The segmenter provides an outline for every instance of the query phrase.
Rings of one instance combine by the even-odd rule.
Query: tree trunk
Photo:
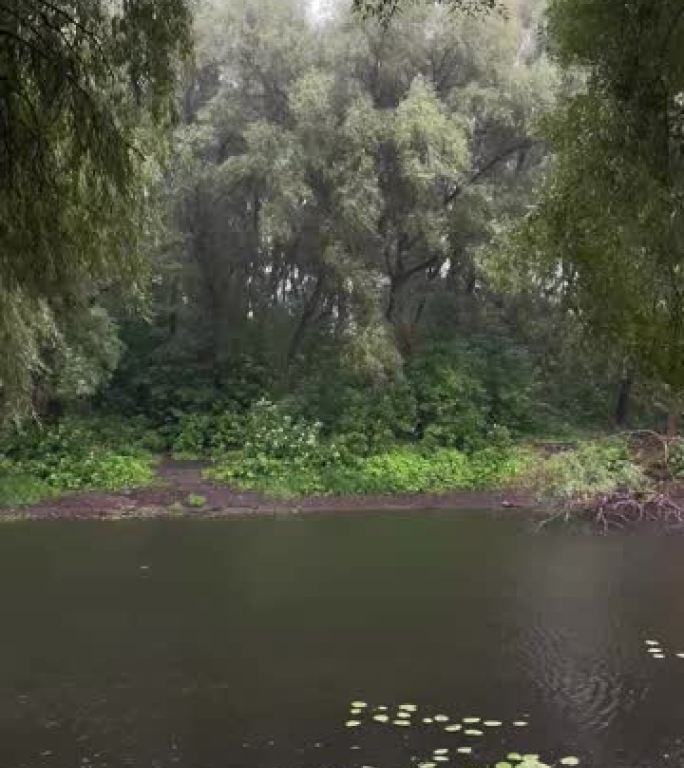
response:
[[[677,436],[679,429],[681,406],[677,401],[671,405],[667,418],[667,431],[666,433],[668,438],[673,438]]]
[[[615,412],[615,422],[618,427],[623,427],[626,425],[629,413],[630,399],[633,382],[632,376],[624,375],[620,380],[619,385],[618,394]]]
[[[304,338],[305,333],[311,321],[314,317],[318,309],[323,292],[324,278],[319,275],[312,293],[305,306],[289,345],[287,356],[287,366],[290,367],[298,353]]]

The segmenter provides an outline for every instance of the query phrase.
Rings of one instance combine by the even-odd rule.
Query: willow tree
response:
[[[429,5],[425,0],[353,0],[353,9],[365,17],[374,17],[387,24],[399,13],[410,6],[414,6],[422,4]],[[502,7],[502,0],[437,0],[437,4],[441,4],[462,12],[471,13],[478,13],[487,12]]]
[[[523,229],[519,253],[546,287],[558,291],[594,338],[623,351],[641,371],[665,387],[669,398],[669,432],[676,431],[684,389],[684,8],[680,0],[630,0],[552,0],[548,12],[549,39],[564,66],[579,68],[585,85],[565,102],[546,127],[556,154],[536,206]]]
[[[78,346],[69,349],[69,327],[86,327],[97,314],[92,306],[100,290],[124,282],[133,287],[141,272],[140,245],[148,225],[146,194],[147,159],[159,143],[155,132],[171,118],[178,60],[190,47],[190,18],[186,0],[125,0],[119,4],[102,0],[6,0],[0,4],[0,403],[5,413],[16,413],[29,405],[37,383],[53,368],[57,359],[64,361],[78,357]]]

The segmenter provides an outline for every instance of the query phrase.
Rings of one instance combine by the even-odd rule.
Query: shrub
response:
[[[68,418],[56,424],[42,427],[34,425],[22,432],[17,432],[6,439],[2,450],[19,474],[57,490],[98,489],[114,489],[148,484],[153,478],[151,458],[143,447],[147,439],[145,430],[141,430],[141,424]]]
[[[244,420],[244,441],[242,450],[245,457],[257,459],[263,458],[276,459],[285,459],[293,461],[309,459],[315,456],[319,449],[321,426],[320,422],[310,423],[292,416],[284,405],[275,403],[262,399],[255,403],[247,413]]]
[[[226,452],[240,447],[243,443],[245,431],[245,419],[243,415],[229,410],[215,413],[193,413],[183,414],[180,418],[177,431],[172,442],[172,449],[176,454],[203,455]]]
[[[419,435],[430,445],[471,449],[481,445],[485,437],[487,425],[487,401],[485,388],[475,375],[472,362],[461,347],[436,347],[411,362],[408,373],[416,397]]]
[[[236,454],[207,471],[208,477],[244,488],[260,490],[278,496],[297,496],[315,493],[337,495],[435,492],[502,485],[515,479],[527,464],[527,454],[520,450],[489,449],[470,455],[454,449],[439,449],[426,452],[410,446],[399,447],[365,458],[351,457],[340,451],[335,443],[319,445],[317,453],[305,460],[276,458],[264,456],[252,457]]]
[[[669,458],[669,469],[674,478],[684,480],[684,439],[680,439],[670,447]]]
[[[0,458],[0,507],[16,506],[38,502],[53,495],[55,491],[45,482],[23,472],[14,464],[6,459]]]
[[[635,463],[630,455],[628,447],[624,440],[614,438],[612,439],[586,442],[574,450],[556,454],[542,462],[537,470],[533,479],[535,485],[543,497],[562,502],[578,502],[618,491],[638,491],[646,488],[649,482],[642,469]]]

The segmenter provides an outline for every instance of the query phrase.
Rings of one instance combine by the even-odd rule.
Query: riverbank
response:
[[[236,449],[202,453],[188,461],[157,447],[159,434],[142,431],[125,422],[73,421],[26,433],[0,457],[0,519],[109,519],[181,516],[200,517],[311,512],[339,512],[373,510],[504,510],[514,508],[536,509],[541,517],[586,520],[606,529],[650,520],[684,526],[684,443],[651,433],[637,432],[564,441],[544,440],[486,445],[470,451],[408,443],[391,445],[368,455],[356,455],[330,441],[311,440],[286,451],[281,447],[285,430],[277,430],[269,450]]]
[[[149,487],[113,492],[89,491],[67,494],[25,506],[0,509],[0,519],[23,519],[40,520],[61,519],[84,520],[109,520],[166,517],[229,517],[239,515],[267,515],[314,512],[403,511],[434,509],[460,511],[477,509],[490,511],[534,507],[534,493],[520,489],[459,490],[442,493],[391,494],[361,494],[337,496],[311,496],[289,499],[276,499],[260,493],[238,490],[207,480],[202,471],[209,465],[205,462],[164,459],[157,468],[157,481]]]

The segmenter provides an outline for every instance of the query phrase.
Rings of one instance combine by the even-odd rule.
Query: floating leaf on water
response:
[[[458,749],[457,747],[457,752],[463,754],[471,754],[472,752],[472,748],[470,747],[459,747]]]
[[[478,717],[464,717],[463,720],[464,723],[471,724],[479,723],[482,719]]]
[[[362,701],[352,701],[350,706],[355,709],[359,709],[364,708],[368,706],[366,702]]]
[[[407,719],[411,717],[410,713],[406,711],[398,711],[396,715],[397,718]]]
[[[511,764],[507,762],[500,762],[496,763],[495,768],[512,768]]]
[[[461,730],[462,726],[459,724],[450,724],[443,729],[447,732],[457,732]]]
[[[350,714],[353,715],[359,715],[363,713],[363,709],[358,708],[354,708],[350,710]]]
[[[373,720],[377,721],[378,722],[385,723],[389,721],[389,717],[385,714],[377,714],[373,716]]]
[[[572,756],[568,756],[561,759],[559,764],[566,766],[575,766],[579,765],[580,761],[577,757]]]
[[[447,715],[442,714],[437,714],[433,718],[435,722],[448,722],[449,718]]]
[[[474,736],[482,736],[483,732],[479,730],[475,729],[466,729],[464,732],[465,735]]]
[[[655,653],[657,654],[652,654],[652,658],[655,659],[664,659],[665,657],[665,655],[661,653]]]
[[[392,721],[394,725],[402,727],[408,727],[412,724],[411,723],[405,720],[397,720],[399,719]]]
[[[388,709],[387,705],[379,705],[375,707],[376,710],[381,711],[387,711]]]
[[[528,726],[528,722],[526,721],[514,721],[513,724],[513,726],[518,727],[524,727]]]
[[[530,762],[531,761],[535,761],[539,760],[539,754],[526,754],[522,755],[522,760]]]
[[[430,724],[433,723],[433,718],[429,717],[424,717],[422,720],[422,722],[426,724]]]
[[[662,648],[658,647],[651,647],[647,649],[647,653],[653,654],[662,653]]]
[[[681,653],[676,653],[676,656],[679,658],[683,658],[684,660],[684,653],[680,652]]]
[[[502,722],[501,721],[493,720],[485,720],[483,723],[484,726],[491,727],[498,727],[502,726]]]
[[[660,645],[659,641],[651,640],[646,640],[645,643],[646,645],[651,646],[656,646]]]
[[[445,762],[449,760],[449,757],[444,755],[435,755],[433,759],[437,762]]]
[[[448,754],[449,750],[448,748],[437,748],[433,750],[433,751],[435,755],[446,754]]]
[[[423,762],[418,764],[418,768],[436,768],[436,763],[432,762]]]
[[[398,707],[399,710],[403,710],[407,712],[416,712],[417,710],[417,705],[408,703],[406,704],[400,704]]]
[[[356,720],[350,720],[345,723],[346,727],[350,728],[357,727],[361,725],[360,721]]]
[[[518,762],[522,760],[523,758],[521,754],[516,752],[512,752],[507,755],[507,760],[514,761]]]

